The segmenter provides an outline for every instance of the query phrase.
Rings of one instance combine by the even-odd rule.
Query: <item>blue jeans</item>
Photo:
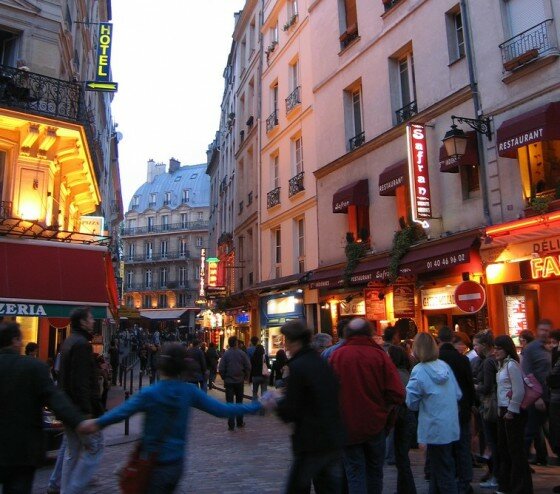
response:
[[[67,442],[66,438],[66,434],[63,434],[62,442],[61,443],[54,468],[49,479],[48,486],[49,489],[56,489],[60,490],[61,485],[62,471],[64,460]]]
[[[415,413],[407,409],[405,416],[396,420],[394,431],[394,442],[395,462],[397,469],[397,490],[398,494],[416,494],[416,490],[414,478],[410,465],[409,454],[410,445],[414,439],[417,423]]]
[[[61,491],[65,494],[82,494],[93,477],[98,467],[102,457],[104,448],[103,441],[103,434],[99,432],[86,436],[81,436],[72,430],[66,429],[65,433],[67,442],[62,474]]]
[[[177,486],[181,478],[183,469],[183,460],[180,461],[163,465],[157,465],[153,470],[147,494],[172,494]]]
[[[429,494],[458,494],[458,489],[455,474],[455,461],[453,455],[453,450],[452,443],[448,444],[438,445],[427,444],[427,451],[430,467],[430,479]],[[469,462],[471,461],[469,456]]]
[[[344,447],[343,457],[347,480],[348,487],[348,491],[353,494],[381,494],[383,490],[383,467],[385,455],[385,432],[381,431],[373,438],[363,443]]]
[[[268,381],[268,377],[264,376],[256,376],[252,378],[252,390],[253,400],[257,400],[259,398],[258,391],[260,385],[261,389],[261,396],[267,392]]]
[[[342,491],[342,476],[341,455],[339,451],[331,451],[333,452],[299,453],[294,455],[294,460],[289,475],[288,482],[286,488],[286,494],[309,494],[312,482],[316,494],[340,494]]]
[[[466,422],[464,423],[460,423],[460,436],[459,440],[453,443],[453,452],[455,460],[458,490],[460,494],[470,491],[470,484],[473,479],[471,448],[471,435],[470,422]]]

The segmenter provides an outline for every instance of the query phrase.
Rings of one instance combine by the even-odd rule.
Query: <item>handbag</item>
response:
[[[119,486],[122,494],[146,494],[148,490],[152,476],[153,471],[157,464],[157,458],[160,450],[152,452],[147,456],[141,454],[142,443],[139,443],[134,450],[125,466],[119,471]],[[176,408],[169,416],[169,422],[163,429],[157,440],[160,445],[173,426],[173,419],[177,412]]]
[[[262,370],[262,374],[264,377],[268,377],[270,374],[270,370],[267,365],[265,357],[263,356]]]
[[[524,397],[520,406],[521,410],[525,410],[533,405],[537,400],[541,398],[543,391],[542,387],[540,383],[533,374],[524,375],[522,372],[523,381],[524,385]],[[511,383],[511,378],[509,374],[509,367],[506,363],[506,368],[508,375]],[[512,391],[507,392],[507,397],[511,399]]]

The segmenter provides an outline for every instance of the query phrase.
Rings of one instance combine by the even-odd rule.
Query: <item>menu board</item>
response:
[[[386,312],[384,296],[383,297],[384,292],[382,289],[376,288],[369,288],[364,290],[365,307],[365,311],[366,319],[371,320],[386,320]]]
[[[526,300],[525,295],[506,295],[506,307],[509,336],[517,336],[520,331],[528,329],[528,324],[526,310]]]
[[[414,299],[415,287],[414,283],[399,283],[393,285],[393,301],[394,317],[398,319],[401,318],[413,318],[415,315],[415,310]]]

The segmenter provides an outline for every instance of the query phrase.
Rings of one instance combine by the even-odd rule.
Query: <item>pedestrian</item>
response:
[[[195,338],[192,342],[190,347],[186,350],[188,358],[192,359],[193,363],[193,368],[192,370],[193,374],[191,383],[196,385],[205,392],[207,392],[207,383],[206,374],[207,368],[206,359],[204,353],[200,347],[200,341]]]
[[[93,336],[94,320],[89,308],[83,307],[72,310],[70,315],[71,333],[62,346],[59,385],[83,414],[90,417],[98,417],[104,412],[101,402],[99,383],[94,360],[91,340]],[[84,438],[80,436],[73,430],[68,427],[65,431],[66,439],[66,454],[62,472],[62,493],[67,494],[81,494],[92,479],[101,460],[103,452],[103,437],[100,432]]]
[[[459,386],[450,367],[444,362],[438,359],[439,352],[435,339],[428,333],[418,333],[414,339],[413,352],[419,363],[412,370],[410,379],[406,388],[406,403],[409,409],[418,412],[418,442],[427,445],[427,456],[430,466],[430,494],[458,494],[456,478],[455,463],[453,455],[453,442],[459,440],[460,434],[458,403],[462,396]]]
[[[215,342],[210,342],[208,346],[208,350],[206,351],[205,356],[207,367],[209,374],[208,385],[208,389],[212,389],[217,375],[217,369],[219,357]]]
[[[11,322],[0,324],[0,395],[2,399],[2,406],[0,416],[0,482],[4,493],[31,494],[33,481],[36,468],[43,462],[44,456],[43,419],[43,408],[48,406],[69,430],[75,428],[84,418],[63,393],[55,386],[50,377],[48,366],[37,359],[28,358],[21,355],[22,343],[22,336],[19,324]]]
[[[252,336],[250,340],[250,345],[246,350],[246,352],[250,359],[252,358],[254,351],[255,353],[256,348],[259,343],[259,338],[256,336]],[[240,342],[240,347],[241,349],[243,345],[244,346],[242,342]]]
[[[26,344],[25,349],[25,355],[34,358],[38,358],[39,346],[36,342],[30,342]]]
[[[112,371],[111,376],[112,385],[116,387],[119,368],[119,350],[117,346],[117,340],[113,339],[110,344],[109,352],[109,360]]]
[[[279,349],[276,354],[274,362],[272,365],[271,381],[271,385],[273,385],[278,389],[284,387],[284,376],[287,372],[288,366],[287,368],[288,359],[285,350]]]
[[[416,494],[416,490],[414,478],[410,465],[409,452],[411,446],[415,439],[417,423],[415,414],[406,406],[406,402],[397,406],[396,418],[393,437],[393,448],[395,453],[394,457],[397,470],[397,494]],[[409,363],[408,357],[405,351],[398,346],[392,345],[386,350],[389,356],[396,367],[403,386],[406,387],[410,378]]]
[[[107,409],[107,403],[108,393],[110,386],[110,380],[109,367],[105,360],[104,355],[95,355],[94,353],[96,366],[97,376],[100,387],[101,403],[104,411],[108,410]]]
[[[471,342],[470,337],[465,333],[460,331],[456,331],[452,333],[452,338],[451,343],[460,354],[465,356],[470,353],[471,347]]]
[[[343,458],[349,492],[353,494],[381,494],[383,487],[383,468],[386,444],[386,433],[394,424],[389,422],[391,409],[403,403],[405,396],[404,388],[396,368],[387,353],[372,338],[373,330],[371,325],[367,320],[360,318],[353,318],[346,328],[346,343],[331,356],[329,361],[340,382],[340,401],[343,423],[347,432]]]
[[[495,338],[495,356],[499,366],[497,377],[497,403],[499,408],[498,419],[498,449],[500,453],[500,464],[498,470],[498,491],[510,494],[532,494],[533,490],[530,467],[528,462],[527,451],[524,445],[524,431],[527,420],[527,413],[520,408],[525,393],[523,377],[517,353],[512,339],[506,335],[501,335]]]
[[[551,364],[553,367],[556,363],[560,355],[560,348],[559,350],[560,342],[560,329],[556,329],[550,332],[551,350]]]
[[[314,349],[320,354],[325,350],[331,346],[332,346],[332,336],[327,333],[318,333],[313,335],[312,339],[311,346]]]
[[[547,425],[549,396],[549,391],[546,385],[546,379],[551,372],[552,364],[552,357],[549,345],[550,341],[550,333],[553,327],[551,320],[543,319],[537,323],[536,339],[526,345],[522,352],[521,365],[522,370],[525,375],[533,374],[543,388],[543,394],[527,411],[527,422],[525,430],[525,447],[528,458],[531,446],[534,441],[536,455],[531,464],[544,466],[548,464],[548,457],[544,434]]]
[[[97,433],[103,428],[123,420],[139,412],[145,413],[143,431],[139,452],[142,457],[156,456],[156,465],[152,472],[146,494],[170,494],[175,492],[183,471],[185,455],[185,447],[188,442],[188,434],[187,425],[193,407],[218,417],[233,417],[240,413],[256,413],[263,407],[259,402],[243,405],[225,404],[209,396],[192,384],[181,381],[180,375],[187,370],[187,351],[181,343],[165,343],[156,363],[161,377],[159,382],[143,389],[121,405],[99,418],[86,421],[78,430],[86,434]]]
[[[521,354],[522,354],[525,347],[535,339],[535,337],[532,331],[530,330],[522,330],[518,335],[519,345],[521,348]]]
[[[286,494],[309,494],[312,483],[316,494],[340,494],[342,490],[342,466],[341,459],[344,440],[344,431],[339,409],[339,387],[335,376],[325,359],[310,347],[312,333],[302,320],[292,320],[281,326],[281,332],[285,338],[286,351],[291,355],[288,363],[289,371],[284,395],[277,403],[277,413],[283,421],[294,424],[294,433],[292,437],[293,460],[285,490]]]
[[[547,379],[547,384],[550,391],[549,416],[550,440],[551,447],[554,453],[558,456],[560,456],[560,359],[557,359],[553,366],[550,374]],[[560,493],[560,485],[553,487],[553,492]]]
[[[257,400],[259,396],[258,392],[260,386],[261,392],[261,396],[266,393],[270,372],[270,364],[264,348],[257,340],[257,342],[250,358],[251,366],[251,371],[250,371],[252,386],[252,392],[253,400]]]
[[[238,342],[237,337],[231,336],[228,340],[229,347],[220,360],[218,371],[224,382],[225,388],[226,402],[233,403],[235,397],[235,402],[239,404],[243,403],[244,391],[244,382],[249,379],[251,370],[251,364],[248,355],[238,348]],[[242,415],[238,415],[235,419],[229,416],[228,423],[228,430],[233,431],[236,423],[238,428],[244,427],[244,420]]]
[[[388,326],[384,331],[382,336],[383,342],[383,349],[387,352],[389,347],[393,345],[399,345],[400,343],[399,334],[394,326]]]
[[[328,360],[334,352],[338,350],[345,342],[345,329],[350,320],[346,318],[344,319],[340,319],[337,324],[337,334],[339,335],[339,339],[337,343],[324,350],[322,354],[321,353],[322,357]]]
[[[469,494],[473,492],[471,485],[473,478],[471,451],[471,410],[475,403],[475,393],[471,366],[468,358],[465,354],[460,352],[452,342],[456,337],[456,333],[452,333],[450,327],[442,326],[437,334],[440,342],[439,353],[439,359],[447,363],[453,372],[462,394],[459,404],[459,413],[460,435],[459,440],[453,443],[453,451],[459,494]]]

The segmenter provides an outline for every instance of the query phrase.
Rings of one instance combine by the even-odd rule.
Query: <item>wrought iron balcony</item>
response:
[[[355,29],[349,32],[345,32],[339,37],[341,46],[341,49],[345,49],[347,47],[355,40],[359,37],[359,33],[357,28],[355,28]]]
[[[179,251],[172,251],[174,252],[144,254],[142,255],[125,255],[125,264],[137,263],[150,262],[173,261],[179,259],[185,259],[185,260],[190,258],[190,253],[187,251],[183,252]]]
[[[145,226],[130,228],[124,228],[122,234],[124,236],[135,236],[156,233],[161,233],[181,231],[185,231],[208,230],[209,221],[205,220],[199,220],[199,221],[175,223],[171,223],[166,225],[161,225]]]
[[[280,204],[280,187],[276,187],[276,188],[269,192],[268,191],[267,198],[267,208],[271,208],[275,206]]]
[[[350,139],[349,138],[349,143],[350,151],[351,151],[363,145],[365,141],[365,132],[363,131],[358,134]]]
[[[278,111],[277,109],[267,118],[266,123],[266,128],[267,132],[269,132],[275,127],[278,125]]]
[[[555,52],[558,53],[558,43],[553,33],[552,25],[553,19],[547,19],[539,24],[513,37],[499,45],[502,55],[503,66],[507,71],[512,71],[528,63],[549,53]]]
[[[12,202],[10,201],[0,201],[0,219],[12,218]]]
[[[289,181],[289,198],[296,194],[304,190],[305,190],[304,183],[304,173],[303,171],[292,177]]]
[[[417,114],[417,105],[416,101],[413,101],[408,104],[395,112],[396,113],[397,125],[401,124],[408,120]]]
[[[294,109],[295,107],[301,103],[301,99],[300,94],[301,90],[301,86],[299,86],[295,88],[285,100],[286,104],[286,113],[288,113]]]

